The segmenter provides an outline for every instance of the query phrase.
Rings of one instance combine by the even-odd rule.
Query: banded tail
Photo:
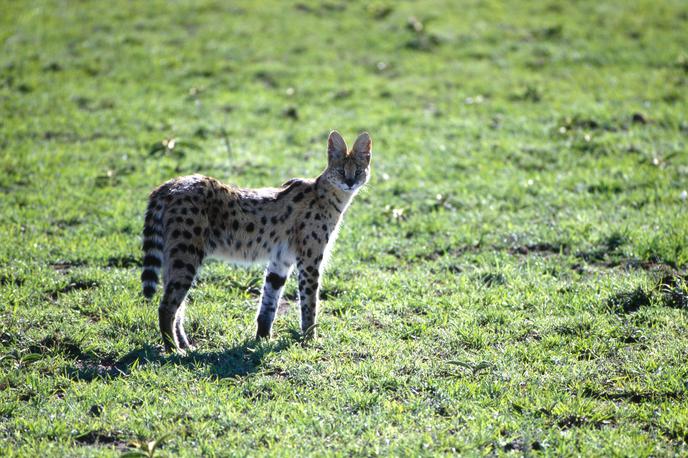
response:
[[[162,219],[162,207],[157,204],[153,196],[151,196],[145,216],[143,234],[143,250],[144,254],[143,263],[143,270],[141,276],[143,294],[147,299],[151,299],[155,293],[159,279],[159,275],[163,258],[164,235]]]

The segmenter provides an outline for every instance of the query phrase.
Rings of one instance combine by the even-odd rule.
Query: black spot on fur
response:
[[[143,281],[151,281],[156,282],[158,281],[158,277],[154,270],[146,269],[142,270],[141,279]]]
[[[143,265],[146,266],[153,266],[160,267],[161,265],[161,261],[157,256],[151,255],[146,255],[143,260]]]
[[[152,249],[162,250],[163,249],[163,245],[157,241],[149,239],[144,241],[143,246],[143,251],[148,251]]]
[[[194,234],[200,237],[202,230],[200,226],[196,226],[195,228],[194,226]]]
[[[148,298],[148,299],[152,298],[155,293],[156,288],[153,286],[148,285],[143,287],[143,293],[144,297]]]
[[[185,239],[190,239],[192,238],[192,234],[188,230],[184,230],[182,234]]]
[[[255,227],[254,223],[251,222],[246,225],[246,231],[249,232],[249,233],[254,231]]]
[[[328,200],[328,203],[335,209],[337,213],[341,213],[341,209],[331,200]]]
[[[293,202],[299,202],[303,199],[304,195],[303,192],[299,192],[301,193],[296,194],[293,199]]]
[[[302,181],[303,180],[301,180],[297,178],[293,178],[288,180],[282,184],[282,187],[289,187],[293,185]]]
[[[234,220],[232,223],[232,230],[237,231],[239,228],[239,224],[238,220]]]
[[[196,270],[195,266],[192,264],[186,264],[186,268],[189,273],[193,275],[195,274]]]
[[[267,218],[266,216],[262,216],[261,219],[261,224],[265,225],[266,223],[267,225]]]
[[[180,259],[178,259],[174,261],[173,266],[175,268],[183,268],[185,267],[185,263]]]
[[[270,283],[272,287],[276,290],[282,287],[286,281],[286,277],[281,276],[273,272],[271,272],[267,275],[266,280],[266,282]]]

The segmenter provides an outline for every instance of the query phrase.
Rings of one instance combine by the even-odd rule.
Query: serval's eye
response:
[[[361,169],[357,169],[355,173],[355,176],[358,177],[362,175],[363,171]]]

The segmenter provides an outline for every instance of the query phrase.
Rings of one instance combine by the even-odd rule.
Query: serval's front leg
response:
[[[261,298],[260,308],[256,319],[257,323],[257,329],[256,338],[270,338],[272,326],[285,283],[290,273],[292,266],[287,262],[273,259],[267,267],[265,281]]]
[[[307,259],[301,258],[297,262],[299,277],[299,294],[301,314],[301,329],[305,339],[315,338],[317,335],[315,328],[318,310],[320,282],[320,258],[312,259]]]

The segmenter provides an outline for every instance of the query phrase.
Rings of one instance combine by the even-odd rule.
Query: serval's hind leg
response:
[[[194,349],[189,340],[187,336],[184,328],[184,324],[186,304],[186,299],[181,304],[176,313],[175,318],[175,330],[177,339],[179,346],[182,350],[192,350]]]
[[[183,340],[181,343],[178,333],[177,313],[183,305],[191,285],[191,281],[174,280],[167,282],[159,307],[159,324],[165,348],[168,351],[178,350],[183,349]]]
[[[165,223],[168,227],[166,236],[165,259],[163,263],[164,269],[164,292],[159,307],[159,325],[166,351],[179,350],[183,351],[192,347],[184,330],[184,314],[186,306],[186,297],[195,279],[199,268],[206,254],[205,250],[208,230],[206,217],[202,212],[196,219],[195,226],[190,225],[185,229],[176,227],[177,222],[173,217],[174,207]],[[187,207],[180,210],[186,213]]]
[[[200,262],[196,258],[186,257],[186,259],[177,258],[170,261],[166,270],[164,292],[159,307],[159,325],[165,347],[167,351],[189,349],[191,346],[184,330],[183,324],[186,298],[189,290],[193,283]]]

